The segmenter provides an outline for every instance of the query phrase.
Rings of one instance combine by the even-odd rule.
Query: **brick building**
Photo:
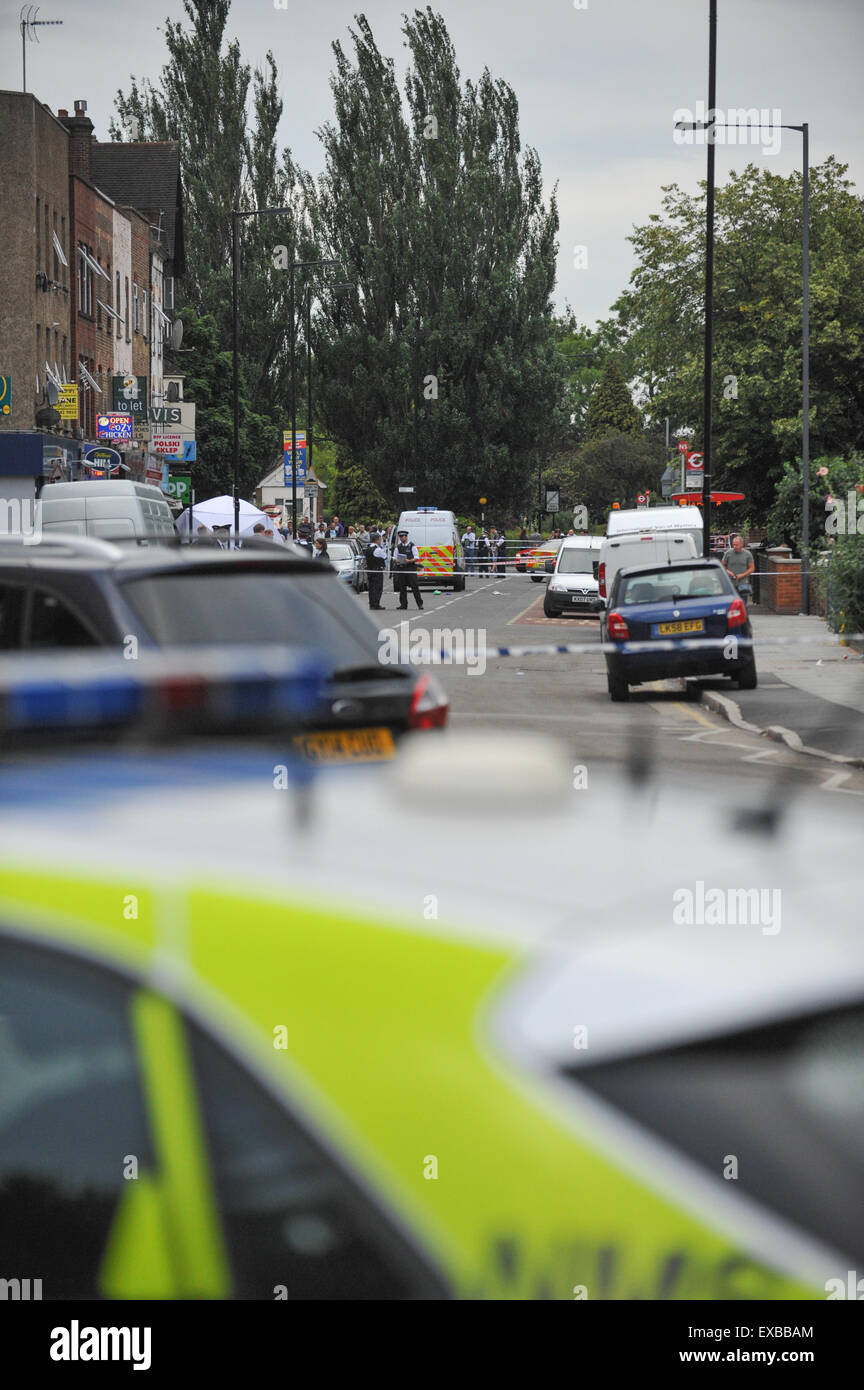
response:
[[[179,153],[176,143],[96,143],[84,100],[76,100],[73,115],[62,109],[55,115],[30,93],[0,92],[0,118],[6,139],[0,169],[0,236],[6,255],[4,284],[0,302],[0,374],[11,382],[8,410],[0,411],[5,450],[14,454],[18,435],[41,431],[47,477],[53,473],[57,457],[78,464],[85,448],[96,440],[96,415],[113,409],[113,378],[133,376],[143,379],[145,400],[136,447],[130,451],[135,474],[142,475],[148,462],[147,413],[154,387],[156,404],[162,404],[163,344],[173,308],[175,276],[182,274],[184,259]],[[61,420],[57,404],[78,412],[76,418]],[[57,402],[64,383],[74,387],[70,400]]]
[[[0,242],[4,250],[4,275],[0,306],[0,374],[11,378],[11,409],[0,418],[1,430],[22,431],[46,430],[61,442],[72,435],[75,422],[59,423],[49,401],[48,389],[51,378],[75,380],[72,351],[75,275],[70,230],[68,158],[68,135],[62,124],[30,93],[0,91],[0,126],[4,133],[4,152],[0,167]]]
[[[76,101],[73,117],[62,109],[57,115],[69,134],[69,197],[76,265],[76,290],[72,333],[75,370],[80,388],[80,423],[85,440],[96,439],[96,414],[110,409],[116,323],[112,315],[115,290],[114,257],[114,225],[115,203],[94,184],[91,156],[93,125],[86,113],[86,101]]]

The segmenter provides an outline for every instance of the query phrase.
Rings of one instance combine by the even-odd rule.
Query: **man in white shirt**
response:
[[[462,545],[466,571],[473,574],[475,568],[474,561],[477,539],[473,526],[470,522],[468,527],[462,538]]]

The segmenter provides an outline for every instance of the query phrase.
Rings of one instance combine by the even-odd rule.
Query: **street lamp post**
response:
[[[703,553],[705,558],[711,557],[711,517],[713,394],[712,390],[714,259],[715,144],[717,25],[717,0],[710,0],[709,23],[709,71],[707,152],[705,306],[703,388]]]
[[[291,210],[285,207],[232,211],[232,359],[233,416],[233,489],[235,547],[239,540],[239,526],[240,500],[238,488],[239,458],[239,379],[238,356],[239,321],[238,292],[239,277],[238,266],[239,218],[275,215],[289,215]],[[292,332],[293,328],[293,280],[292,276]],[[190,517],[190,534],[194,518],[194,512]]]
[[[677,122],[676,129],[705,130],[707,145],[706,213],[706,252],[704,308],[703,418],[703,554],[707,559],[711,557],[710,518],[712,475],[712,444],[713,402],[712,395],[714,244],[716,89],[717,25],[717,0],[710,0],[709,15],[709,69],[707,122]]]
[[[776,128],[797,131],[802,134],[803,148],[802,193],[802,507],[801,607],[804,614],[809,614],[809,563],[810,425],[809,300],[809,247],[810,239],[809,216],[809,123],[780,125]],[[728,122],[718,123],[710,120],[704,123],[678,122],[677,128],[704,129],[712,132],[709,136],[709,231],[707,245],[706,294],[706,354],[708,350],[708,284],[710,275],[713,307],[713,201],[714,187],[713,170],[713,129],[730,128]],[[710,432],[706,424],[704,497],[710,504]],[[704,535],[710,535],[708,516],[709,506],[703,519],[705,528]],[[710,421],[711,403],[706,394],[706,421]],[[706,357],[706,393],[710,383],[710,368]],[[713,55],[712,64],[716,61],[716,32]]]
[[[809,122],[798,125],[783,125],[779,128],[795,130],[802,134],[803,147],[802,194],[802,416],[802,587],[801,598],[802,612],[809,615],[809,504],[810,482],[809,471],[810,436],[809,419],[810,414],[809,399],[810,378],[809,357],[809,135]]]

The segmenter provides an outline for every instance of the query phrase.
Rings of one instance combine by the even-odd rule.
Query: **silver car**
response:
[[[365,562],[359,543],[352,538],[340,538],[327,541],[328,558],[342,580],[351,585],[359,594],[365,586]]]

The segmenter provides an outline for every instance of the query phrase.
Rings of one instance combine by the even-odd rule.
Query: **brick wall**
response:
[[[788,545],[768,550],[765,556],[765,568],[768,573],[762,580],[760,595],[760,603],[771,611],[783,614],[796,614],[802,612],[801,595],[801,564],[800,559],[793,557]]]
[[[0,97],[0,126],[4,133],[4,149],[0,167],[0,244],[3,248],[3,284],[0,296],[0,373],[12,376],[12,401],[10,414],[0,416],[0,430],[34,430],[36,411],[48,405],[44,364],[57,362],[61,375],[64,362],[70,377],[71,297],[70,280],[74,287],[74,259],[70,247],[68,165],[68,135],[52,114],[29,93],[1,92]],[[56,231],[70,268],[63,267],[54,249],[52,232]],[[55,427],[71,432],[71,426]]]

